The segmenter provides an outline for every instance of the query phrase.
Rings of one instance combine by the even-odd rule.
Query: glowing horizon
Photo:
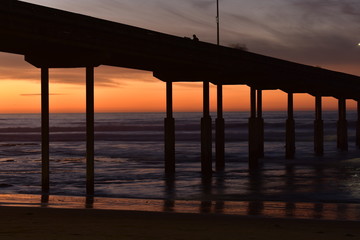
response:
[[[165,83],[156,79],[146,80],[153,77],[149,72],[143,72],[145,80],[114,80],[114,86],[100,85],[95,85],[95,112],[166,112]],[[0,80],[0,89],[6,89],[0,96],[0,101],[8,103],[0,105],[0,113],[41,113],[40,90],[40,81],[32,80]],[[50,113],[81,113],[85,112],[85,79],[84,69],[78,69],[71,71],[73,76],[76,76],[82,83],[73,84],[69,83],[58,83],[57,77],[51,79],[52,74],[57,76],[58,72],[71,70],[56,69],[55,71],[50,70]],[[202,83],[192,83],[182,82],[180,83],[173,83],[173,102],[174,112],[202,112]],[[223,92],[224,111],[249,111],[250,107],[250,87],[243,85],[224,85]],[[279,90],[263,90],[263,111],[286,111],[287,107],[287,93]],[[315,98],[308,94],[294,94],[294,107],[295,111],[313,111]],[[337,110],[337,99],[330,97],[323,97],[323,110]],[[210,110],[216,113],[216,86],[211,84],[210,87]],[[357,106],[355,101],[347,100],[347,110],[354,110]],[[108,66],[95,71],[95,83],[97,74],[101,76],[102,72],[108,73]],[[142,75],[137,71],[138,76]],[[38,68],[34,70],[40,72]],[[121,72],[121,68],[116,70]]]

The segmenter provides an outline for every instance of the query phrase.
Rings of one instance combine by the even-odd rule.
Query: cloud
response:
[[[316,13],[317,14],[326,15],[330,15],[332,11],[333,12],[337,12],[341,15],[345,14],[348,15],[352,15],[358,17],[359,17],[360,11],[360,5],[358,1],[350,0],[290,0],[291,3],[295,6],[301,8],[306,12],[312,14]],[[335,17],[336,19],[336,16],[331,16],[332,18]]]
[[[154,82],[159,80],[152,77],[152,73],[148,72],[130,69],[102,66],[95,69],[95,85],[99,87],[119,87],[126,86],[126,81]],[[0,80],[9,80],[16,81],[20,80],[40,82],[40,69],[36,68],[24,61],[23,56],[10,54],[0,53]],[[50,84],[56,84],[85,85],[85,69],[50,69],[49,72]]]
[[[358,27],[360,23],[360,2],[356,1],[314,0],[299,0],[281,1],[274,2],[267,2],[257,3],[258,9],[254,9],[255,5],[246,5],[244,2],[244,11],[237,12],[231,9],[227,9],[227,12],[223,18],[223,22],[221,34],[222,43],[226,45],[230,45],[234,43],[239,43],[244,44],[248,47],[249,51],[311,65],[327,66],[336,67],[334,70],[341,71],[343,66],[349,66],[360,61],[359,47],[356,46],[359,40],[358,33]],[[354,69],[353,73],[359,73]]]
[[[174,85],[174,87],[178,87],[177,90],[181,90],[182,88],[182,90],[193,89],[197,89],[201,90],[203,88],[203,84],[200,82],[175,82]],[[210,83],[210,87],[212,87],[215,85],[211,84]]]
[[[128,81],[147,82],[153,82],[158,80],[152,77],[152,73],[144,71],[122,68],[102,66],[95,69],[95,77],[94,82],[96,86],[101,87],[122,87],[126,86]],[[85,69],[50,69],[50,78],[53,83],[62,84],[85,85]]]
[[[341,66],[352,65],[357,62],[360,62],[360,56],[358,47],[354,44],[353,39],[350,39],[345,36],[339,35],[335,33],[327,32],[318,33],[316,32],[309,32],[308,34],[298,33],[289,34],[283,33],[278,41],[272,41],[267,39],[257,38],[250,36],[246,36],[240,40],[245,43],[249,50],[250,51],[274,57],[297,62],[305,64],[325,67],[332,66],[332,70],[341,71]],[[359,74],[359,71],[354,68],[353,74]],[[338,66],[339,68],[334,69],[333,66]]]
[[[27,68],[31,68],[32,66],[24,60],[24,56],[22,55],[12,54],[8,53],[0,52],[0,66],[5,67],[16,67]]]
[[[211,7],[215,6],[215,0],[194,0],[190,2],[192,3],[191,4],[196,7],[202,9],[209,9]]]
[[[175,7],[171,4],[163,2],[164,3],[159,4],[159,9],[163,10],[163,15],[167,15],[170,22],[177,22],[177,32],[180,29],[184,29],[199,28],[203,28],[207,29],[211,26],[214,21],[208,21],[214,17],[211,15],[209,15],[207,11],[198,11],[194,9],[192,4],[186,4],[186,1],[180,4],[175,4],[180,6],[179,7]]]
[[[26,97],[41,96],[41,94],[39,93],[35,93],[33,94],[20,94],[20,96]],[[66,94],[61,94],[53,93],[48,94],[51,96],[59,96],[68,95]]]

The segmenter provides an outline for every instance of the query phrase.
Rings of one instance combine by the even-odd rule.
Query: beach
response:
[[[192,214],[134,211],[123,211],[84,209],[33,208],[25,207],[0,207],[1,214],[0,223],[0,239],[75,239],[194,239],[282,239],[324,239],[328,240],[351,239],[360,239],[359,221],[335,221],[266,218],[211,214]]]

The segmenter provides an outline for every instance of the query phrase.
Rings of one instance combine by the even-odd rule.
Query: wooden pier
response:
[[[296,63],[231,48],[175,36],[73,13],[13,0],[3,0],[0,6],[0,51],[23,55],[26,61],[36,67],[41,69],[42,173],[43,192],[49,192],[49,68],[84,68],[86,83],[86,122],[87,141],[86,145],[87,171],[87,195],[94,195],[94,68],[100,65],[105,65],[151,71],[155,77],[166,83],[166,90],[165,147],[165,174],[171,177],[175,172],[175,120],[173,116],[172,87],[173,82],[203,82],[203,116],[201,120],[201,169],[203,176],[210,177],[213,171],[212,148],[213,138],[212,133],[213,123],[210,116],[209,101],[209,84],[217,85],[217,110],[215,142],[215,171],[225,170],[225,145],[223,107],[223,85],[249,85],[251,94],[251,113],[249,117],[249,169],[256,169],[259,165],[258,159],[264,157],[264,120],[262,114],[262,91],[280,89],[288,94],[288,115],[286,121],[286,158],[290,159],[295,156],[295,126],[293,104],[293,96],[297,93],[307,93],[315,97],[314,143],[314,152],[321,157],[324,153],[324,135],[322,113],[322,97],[333,97],[339,100],[338,140],[337,145],[341,151],[348,151],[346,108],[346,99],[357,100],[359,118],[357,124],[356,143],[360,148],[360,77]]]

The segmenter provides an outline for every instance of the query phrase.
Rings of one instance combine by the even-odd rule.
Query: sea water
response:
[[[96,196],[115,198],[161,199],[225,201],[270,201],[293,202],[348,203],[360,203],[360,151],[355,146],[355,132],[356,112],[348,111],[347,116],[348,120],[349,152],[339,152],[336,147],[336,123],[338,114],[334,111],[323,112],[324,126],[324,157],[314,156],[313,133],[314,112],[299,111],[295,113],[296,129],[296,159],[285,160],[285,130],[286,112],[279,112],[264,112],[265,130],[265,156],[261,161],[261,169],[255,173],[248,172],[248,112],[224,112],[226,142],[225,146],[226,169],[221,173],[215,173],[212,179],[204,181],[200,172],[200,125],[201,113],[175,113],[176,145],[176,176],[172,182],[164,177],[164,113],[96,113],[95,118],[95,188]],[[1,114],[0,119],[0,194],[41,194],[41,152],[40,131],[41,123],[39,114]],[[50,194],[57,195],[84,196],[86,183],[85,114],[50,114]],[[213,123],[217,116],[212,115]]]

